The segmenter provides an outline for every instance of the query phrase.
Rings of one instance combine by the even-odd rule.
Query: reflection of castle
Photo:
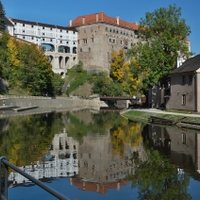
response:
[[[78,173],[78,162],[77,151],[78,143],[72,138],[67,136],[67,134],[64,129],[64,131],[60,134],[56,134],[53,139],[51,147],[49,148],[50,154],[50,155],[44,157],[41,162],[37,161],[37,164],[29,165],[21,167],[19,168],[29,174],[37,179],[49,178],[58,177],[69,177],[73,176]],[[25,182],[29,182],[29,180],[24,177],[16,172],[12,172],[9,176],[9,181],[13,181],[14,184],[24,183]]]
[[[83,143],[78,145],[78,142],[73,139],[72,137],[68,137],[64,129],[63,133],[55,135],[52,141],[52,144],[49,148],[49,154],[42,159],[43,161],[36,164],[21,167],[21,169],[37,179],[49,178],[60,177],[70,177],[70,183],[76,185],[81,190],[94,191],[102,194],[106,193],[108,189],[114,189],[120,190],[120,187],[125,185],[128,181],[126,179],[126,175],[134,174],[135,170],[133,165],[130,160],[133,152],[138,152],[139,158],[143,159],[144,154],[144,150],[142,144],[136,147],[131,147],[131,144],[126,144],[124,147],[124,152],[123,157],[118,154],[113,154],[113,151],[111,143],[111,137],[110,133],[103,135],[93,134],[89,134],[83,138]],[[9,181],[13,181],[13,184],[18,184],[26,182],[30,182],[26,178],[17,173],[12,172],[9,177]]]
[[[110,134],[104,135],[96,135],[88,134],[84,139],[82,144],[79,147],[78,155],[79,159],[79,178],[73,178],[72,181],[73,184],[79,187],[79,189],[84,190],[95,191],[101,193],[106,193],[107,189],[116,188],[118,191],[120,188],[120,186],[124,185],[128,181],[124,180],[128,174],[134,174],[134,166],[130,162],[130,158],[133,152],[135,151],[139,152],[139,156],[141,157],[144,151],[142,146],[132,148],[129,144],[125,146],[124,151],[124,157],[120,157],[120,155],[113,155],[111,143]]]
[[[190,172],[195,171],[199,172],[200,170],[200,134],[197,133],[197,131],[192,131],[185,129],[177,129],[167,127],[167,128],[152,126],[153,127],[149,127],[149,133],[148,137],[149,137],[151,141],[153,146],[161,150],[161,149],[165,151],[167,150],[173,163],[177,165],[181,170],[181,168],[185,170],[190,170]],[[198,179],[200,178],[198,174],[196,173],[197,174],[193,174],[195,178],[199,177]]]

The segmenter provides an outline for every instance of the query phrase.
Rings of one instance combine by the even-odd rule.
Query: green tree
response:
[[[7,44],[10,37],[9,34],[4,32],[0,38],[0,75],[3,79],[4,78],[6,77],[3,77],[5,73],[5,71],[4,70],[9,68],[8,60],[9,54],[8,56],[8,51]]]
[[[0,0],[0,31],[5,31],[6,27],[5,20],[6,16],[5,18],[5,11],[2,3],[1,2]]]
[[[139,39],[137,44],[133,44],[132,49],[128,50],[127,55],[129,58],[133,58],[137,61],[138,65],[142,67],[142,69],[148,73],[145,79],[143,79],[148,86],[152,85],[157,82],[162,78],[166,76],[176,65],[177,57],[180,55],[186,58],[191,54],[188,47],[187,42],[187,38],[191,32],[190,27],[186,25],[185,19],[181,18],[181,8],[177,8],[176,5],[171,5],[167,8],[160,8],[151,13],[147,12],[145,18],[140,20],[140,26],[138,32]]]
[[[110,96],[114,95],[115,96],[119,96],[123,94],[123,89],[121,83],[115,82],[109,77],[108,76],[105,72],[102,72],[97,75],[93,77],[93,89],[92,87],[93,93],[96,93],[102,95]]]
[[[63,80],[60,74],[54,74],[52,78],[52,84],[54,95],[61,95],[62,93],[62,88],[64,84],[64,78]]]

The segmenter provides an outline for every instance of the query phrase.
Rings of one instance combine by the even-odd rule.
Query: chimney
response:
[[[117,16],[116,19],[117,25],[119,25],[119,16]]]
[[[72,25],[72,20],[70,19],[69,24],[70,28]]]
[[[98,22],[99,18],[98,17],[98,13],[96,13],[96,22]]]
[[[82,20],[82,24],[85,24],[85,18],[83,16]]]

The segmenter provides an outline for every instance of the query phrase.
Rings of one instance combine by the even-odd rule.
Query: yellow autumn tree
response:
[[[110,70],[110,74],[111,78],[120,82],[122,82],[124,78],[125,75],[124,62],[125,64],[124,53],[121,49],[118,53],[116,52],[112,52],[112,60]]]
[[[113,80],[118,82],[122,84],[123,89],[126,94],[131,95],[136,95],[136,96],[142,93],[143,88],[147,87],[146,86],[145,83],[145,79],[147,76],[148,72],[147,70],[149,69],[143,70],[138,64],[135,59],[132,59],[128,61],[126,61],[123,50],[118,51],[120,52],[112,52],[112,60],[110,70],[110,75]]]
[[[20,64],[20,56],[19,54],[20,44],[21,46],[20,42],[19,42],[14,38],[10,38],[8,41],[7,45],[8,49],[9,56],[8,60],[9,58],[10,65],[15,66],[19,66]]]

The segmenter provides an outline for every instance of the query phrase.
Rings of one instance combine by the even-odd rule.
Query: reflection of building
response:
[[[81,187],[80,189],[84,190],[95,191],[101,193],[106,193],[107,188],[115,188],[120,191],[120,187],[126,183],[125,179],[128,174],[134,174],[134,167],[131,163],[130,158],[133,152],[135,151],[139,152],[140,158],[143,154],[143,146],[134,147],[134,148],[127,144],[124,149],[124,157],[122,157],[118,154],[113,154],[112,149],[110,134],[104,135],[98,135],[88,134],[84,139],[82,144],[79,147],[79,178],[73,178],[72,183],[77,186]]]
[[[106,194],[108,189],[117,189],[119,191],[121,186],[125,186],[128,182],[128,180],[124,179],[109,183],[105,183],[91,182],[88,181],[88,182],[82,180],[82,179],[78,177],[74,177],[72,178],[71,179],[71,183],[72,183],[76,186],[81,190],[85,191],[89,191],[96,192],[100,194]]]
[[[193,131],[185,129],[181,129],[168,127],[164,128],[164,127],[149,126],[149,132],[148,136],[150,140],[152,145],[156,148],[161,151],[161,150],[168,154],[170,157],[173,163],[177,165],[180,169],[184,169],[185,171],[190,170],[191,173],[196,171],[199,172],[200,168],[200,134],[193,130]],[[193,173],[194,178],[195,178],[199,177],[198,179],[200,179],[200,178],[198,174]]]
[[[78,157],[77,153],[78,149],[78,143],[72,138],[67,136],[67,134],[64,129],[63,133],[59,134],[55,134],[54,138],[53,139],[52,144],[49,149],[50,155],[46,156],[41,160],[43,161],[37,161],[37,164],[35,164],[21,167],[19,168],[37,179],[49,178],[58,177],[70,177],[78,174]],[[9,181],[13,181],[14,184],[21,184],[19,183],[29,182],[29,180],[24,177],[16,172],[12,172],[9,176]]]
[[[44,157],[40,163],[39,161],[35,164],[22,167],[20,168],[37,179],[44,180],[45,178],[64,177],[70,177],[70,183],[76,185],[81,190],[93,191],[104,195],[108,189],[114,189],[118,190],[127,183],[126,177],[131,174],[134,174],[135,170],[134,165],[130,159],[134,152],[138,152],[139,157],[142,161],[145,153],[141,143],[137,146],[132,147],[129,143],[123,145],[123,157],[118,152],[114,154],[113,152],[110,133],[105,135],[89,134],[83,138],[82,144],[78,144],[72,137],[68,137],[65,130],[60,134],[56,134],[52,140],[52,144],[49,148],[49,154]],[[9,177],[9,181],[13,182],[13,184],[21,184],[29,181],[18,173],[12,172]]]

